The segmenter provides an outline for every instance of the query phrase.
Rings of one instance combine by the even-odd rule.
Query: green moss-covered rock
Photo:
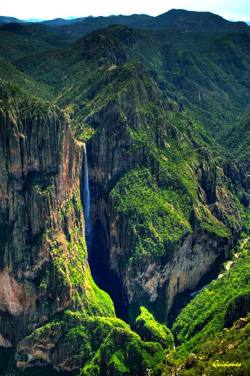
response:
[[[153,315],[144,307],[140,307],[140,315],[136,318],[135,325],[135,329],[142,339],[146,341],[159,342],[162,346],[168,350],[172,350],[174,346],[174,338],[171,332],[166,325],[160,323],[155,320]]]
[[[104,237],[103,244],[108,244],[109,265],[121,281],[124,288],[124,295],[131,305],[138,307],[148,300],[153,307],[154,313],[161,311],[158,317],[163,321],[171,309],[175,295],[189,289],[194,289],[203,275],[209,272],[218,258],[226,257],[232,242],[241,229],[242,221],[237,203],[231,191],[230,184],[220,165],[219,150],[204,128],[188,110],[184,110],[172,99],[163,95],[152,75],[137,62],[129,61],[107,72],[103,66],[103,77],[98,76],[93,84],[93,108],[84,107],[86,123],[94,128],[95,132],[88,142],[88,152],[92,155],[89,162],[90,182],[93,187],[93,235],[97,240],[101,231]],[[116,91],[112,91],[112,87],[116,87]],[[93,258],[99,258],[97,253]]]
[[[162,376],[167,376],[170,374],[177,372],[181,376],[194,376],[204,374],[214,376],[228,376],[229,374],[233,376],[248,376],[250,364],[248,355],[249,351],[249,329],[250,331],[249,314],[248,317],[243,317],[235,322],[229,329],[224,329],[203,343],[198,353],[191,353],[182,361],[176,364],[175,353],[167,361],[168,364],[162,372]]]
[[[144,375],[147,369],[152,369],[152,375],[158,375],[160,365],[164,358],[164,351],[159,343],[147,342],[143,342],[138,335],[130,330],[122,328],[115,328],[102,344],[92,361],[85,366],[82,371],[82,375],[86,376],[89,375],[96,375],[101,376],[110,374],[115,376],[122,375],[133,375],[135,376]]]
[[[18,347],[17,362],[17,367],[22,368],[33,367],[40,362],[45,366],[52,366],[61,371],[69,371],[78,370],[83,375],[105,376],[106,375],[135,375],[133,376],[143,375],[147,368],[152,369],[153,374],[158,374],[159,366],[164,358],[164,352],[161,345],[155,342],[146,342],[142,341],[138,334],[134,333],[126,323],[119,319],[110,317],[88,317],[82,313],[67,311],[60,320],[55,320],[37,329],[29,336],[19,343]]]
[[[168,190],[159,189],[155,178],[148,169],[137,169],[129,172],[123,177],[111,192],[111,198],[117,211],[127,217],[130,224],[133,235],[136,240],[130,261],[146,256],[150,256],[155,257],[164,255],[167,251],[167,243],[178,241],[180,237],[188,233],[191,229],[190,225],[186,219],[184,210],[180,210],[183,202],[180,197],[179,204],[174,205]]]

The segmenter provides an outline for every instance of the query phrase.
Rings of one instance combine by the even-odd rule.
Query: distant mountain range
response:
[[[15,23],[15,22],[20,23],[26,22],[26,21],[18,19],[14,17],[2,16],[0,16],[0,24]]]
[[[202,31],[223,31],[231,29],[233,30],[241,28],[246,28],[250,21],[246,23],[241,21],[235,22],[228,21],[222,17],[209,12],[198,12],[173,9],[163,14],[155,17],[142,14],[136,14],[128,16],[118,15],[119,16],[97,17],[82,17],[78,18],[70,17],[68,19],[58,18],[47,20],[34,19],[22,20],[12,17],[0,16],[0,24],[17,23],[40,23],[48,26],[55,27],[69,26],[78,24],[78,28],[84,27],[88,29],[88,32],[99,28],[99,26],[104,27],[114,24],[123,24],[131,27],[157,29],[171,28],[184,29],[187,31],[193,31],[197,30]]]
[[[154,17],[143,14],[136,14],[128,16],[121,15],[105,17],[86,17],[66,19],[58,18],[51,20],[36,21],[36,20],[23,21],[13,17],[0,17],[0,30],[4,30],[10,32],[21,35],[29,35],[41,39],[45,42],[51,44],[56,47],[64,47],[71,44],[78,39],[96,30],[115,25],[123,25],[134,29],[149,30],[156,32],[162,30],[189,32],[199,32],[228,33],[249,32],[250,29],[246,22],[232,22],[227,20],[222,17],[209,12],[198,12],[173,9],[161,15]]]

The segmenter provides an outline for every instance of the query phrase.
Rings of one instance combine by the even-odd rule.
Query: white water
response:
[[[85,237],[87,245],[89,245],[90,241],[91,229],[90,207],[90,195],[89,182],[88,163],[87,156],[87,152],[85,144],[84,145],[84,209],[85,229]]]
[[[193,297],[198,293],[208,286],[207,284],[205,285],[200,289],[191,293],[190,294],[191,297]]]

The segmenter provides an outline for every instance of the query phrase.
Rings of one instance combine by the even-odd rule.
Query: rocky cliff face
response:
[[[247,88],[249,67],[248,54],[249,36],[224,36],[199,35],[199,44],[193,33],[138,32],[120,25],[90,34],[67,48],[48,51],[34,35],[27,39],[17,33],[14,37],[2,30],[2,60],[9,59],[14,65],[0,60],[0,75],[10,83],[0,82],[0,372],[3,376],[19,374],[18,367],[27,375],[39,373],[76,372],[89,376],[158,374],[167,352],[174,347],[172,333],[155,319],[166,322],[178,294],[192,291],[206,274],[228,256],[230,248],[240,233],[249,204],[249,184],[248,121],[227,141],[228,149],[237,161],[221,162],[226,153],[224,140],[217,146],[232,124],[247,107],[249,100]],[[91,189],[91,219],[90,260],[98,283],[112,294],[121,317],[128,311],[135,332],[122,320],[116,318],[111,298],[95,285],[88,266],[80,192],[82,163],[82,142],[76,142],[71,133],[69,117],[66,113],[71,115],[76,138],[87,143]],[[235,311],[235,304],[241,302],[245,315],[249,295],[243,295],[230,303],[227,313],[229,324],[241,313]],[[25,90],[58,103],[65,111],[25,93],[10,82],[16,82]],[[205,326],[212,316],[205,310],[210,318],[201,321]],[[242,284],[249,278],[244,270]],[[46,30],[46,40],[54,37]],[[187,318],[193,321],[193,309]],[[235,291],[240,286],[235,277]],[[140,316],[134,320],[141,304]],[[223,287],[217,296],[224,296]],[[244,62],[239,71],[239,59]],[[198,321],[197,331],[202,327]]]
[[[122,283],[125,294],[124,302],[132,307],[145,304],[166,317],[172,307],[175,296],[184,291],[194,289],[203,276],[210,271],[218,259],[226,258],[234,240],[242,225],[240,213],[230,189],[230,181],[215,158],[213,163],[209,149],[204,145],[205,136],[202,131],[176,104],[161,99],[161,94],[154,81],[135,68],[132,85],[128,84],[109,104],[87,118],[87,123],[94,126],[96,130],[88,145],[90,160],[90,174],[92,195],[93,243],[102,245],[93,247],[93,257],[100,258],[110,271],[113,271]]]
[[[43,370],[49,374],[80,371],[85,375],[102,375],[127,373],[135,376],[145,374],[147,368],[155,369],[165,356],[161,343],[146,343],[124,322],[115,318],[114,307],[110,297],[96,286],[92,278],[87,259],[87,252],[84,236],[83,210],[80,198],[80,186],[82,171],[83,144],[73,138],[68,117],[56,107],[47,104],[27,95],[15,87],[0,81],[1,108],[0,115],[0,185],[0,243],[1,247],[0,258],[0,372],[5,375],[13,374],[18,375],[21,370],[26,374]]]
[[[1,82],[0,92],[1,96],[0,129],[0,267],[0,339],[2,347],[12,347],[25,335],[48,320],[56,314],[66,309],[87,306],[87,296],[92,290],[90,285],[88,293],[85,288],[88,272],[86,249],[84,238],[83,218],[80,200],[80,185],[82,162],[82,145],[73,139],[68,118],[58,109],[29,98],[24,94],[6,86]]]

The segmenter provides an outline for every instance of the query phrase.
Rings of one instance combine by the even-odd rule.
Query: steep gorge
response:
[[[161,320],[165,320],[172,307],[175,296],[184,291],[194,289],[204,275],[209,272],[218,259],[223,260],[229,256],[229,252],[242,227],[242,222],[239,210],[233,195],[229,189],[231,182],[225,175],[218,161],[211,164],[210,151],[204,144],[202,130],[183,112],[174,103],[161,101],[161,94],[152,80],[134,66],[133,86],[128,83],[127,87],[98,112],[88,117],[87,122],[95,127],[95,133],[88,142],[90,181],[93,200],[92,202],[93,240],[100,245],[93,245],[93,258],[99,259],[104,269],[108,267],[110,274],[114,273],[123,289],[122,296],[132,315],[137,313],[140,305],[145,305],[156,313]],[[178,153],[186,153],[186,160],[178,161]],[[163,201],[158,201],[156,193],[163,197]],[[151,215],[154,215],[154,222],[150,222]],[[188,130],[184,128],[188,123]]]
[[[125,301],[125,297],[123,293],[123,288],[119,279],[112,270],[110,270],[108,261],[109,259],[109,249],[106,240],[105,231],[101,222],[97,220],[94,227],[92,229],[92,223],[93,219],[90,212],[92,203],[90,192],[89,178],[88,155],[86,145],[84,145],[84,161],[82,185],[82,199],[84,211],[85,231],[85,238],[88,250],[88,259],[90,266],[92,276],[100,288],[109,293],[115,306],[115,310],[118,317],[127,320],[127,302]]]
[[[89,34],[64,50],[49,50],[42,44],[38,54],[24,57],[19,48],[15,63],[18,69],[6,64],[0,72],[9,83],[0,81],[0,282],[4,287],[0,292],[0,372],[7,376],[9,371],[40,372],[42,367],[49,372],[78,373],[88,376],[118,375],[143,376],[148,368],[158,375],[166,354],[174,345],[172,334],[165,325],[173,314],[174,302],[181,294],[193,292],[206,276],[228,258],[242,231],[246,231],[249,202],[249,154],[247,148],[248,120],[227,139],[232,159],[212,135],[219,126],[235,119],[240,100],[236,93],[240,86],[243,94],[247,92],[247,74],[231,82],[230,66],[217,81],[219,70],[210,64],[204,66],[199,54],[209,38],[217,45],[213,35],[201,36],[195,59],[186,56],[178,33],[160,33],[162,41],[157,45],[154,33],[139,32],[120,25]],[[247,49],[249,38],[243,35],[235,38],[227,35],[225,39],[239,44],[240,54]],[[183,342],[182,333],[189,330],[183,323],[175,331]],[[237,98],[231,110],[223,117],[231,97]],[[52,99],[56,105],[30,95],[37,87],[36,96]],[[180,53],[175,53],[165,42],[165,35]],[[193,33],[186,33],[184,40],[193,45]],[[198,317],[195,329],[208,324]],[[212,84],[205,79],[207,66],[210,70]],[[196,92],[200,90],[204,95],[198,105]],[[19,85],[23,84],[25,92],[12,83],[16,78]],[[6,353],[10,354],[10,360],[1,365]],[[214,93],[225,98],[220,102],[214,99]],[[244,72],[248,70],[248,56],[244,63]],[[240,281],[242,290],[245,284],[243,275]],[[218,329],[223,330],[223,316]],[[183,63],[187,69],[183,80]],[[214,114],[210,110],[211,102],[214,106]],[[249,102],[246,94],[243,105]],[[4,47],[8,57],[8,43]],[[225,125],[224,134],[230,130]],[[237,142],[241,136],[245,142]]]
[[[1,347],[13,349],[22,338],[67,309],[83,309],[90,314],[96,313],[114,316],[113,305],[106,295],[94,285],[88,266],[86,246],[84,240],[84,225],[80,193],[80,182],[82,166],[83,145],[74,140],[70,128],[69,119],[58,109],[29,96],[16,87],[10,86],[1,81],[0,93],[1,97],[1,168],[1,214],[0,218],[1,240],[1,272],[0,333]],[[98,299],[104,300],[101,306]]]
[[[80,184],[83,180],[82,164],[87,162],[83,144],[73,138],[71,131],[69,118],[58,108],[28,95],[17,87],[1,81],[0,91],[1,109],[0,126],[1,146],[0,150],[1,160],[1,222],[1,265],[0,278],[2,283],[0,309],[0,371],[3,375],[16,374],[29,375],[29,371],[37,373],[61,374],[81,371],[83,375],[100,376],[107,372],[119,372],[124,368],[132,375],[143,374],[147,367],[157,368],[164,356],[163,348],[158,342],[145,342],[124,322],[115,317],[114,307],[110,297],[96,286],[90,272],[85,237],[83,211],[80,194]]]

